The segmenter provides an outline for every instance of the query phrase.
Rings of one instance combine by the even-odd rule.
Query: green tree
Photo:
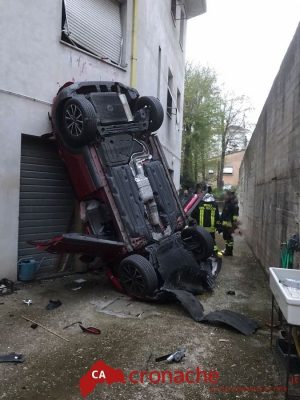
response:
[[[220,111],[220,90],[217,83],[217,77],[214,71],[210,67],[195,66],[191,64],[186,64],[185,86],[184,120],[183,138],[182,171],[183,183],[196,183],[200,172],[203,180],[206,180],[207,170],[207,162],[213,149],[217,145],[214,139],[215,129],[220,119],[219,113]]]
[[[240,134],[240,128],[247,128],[249,125],[247,118],[248,113],[251,109],[248,98],[244,96],[236,96],[224,93],[220,99],[219,122],[219,126],[217,129],[217,136],[219,137],[220,155],[217,182],[218,189],[222,189],[223,185],[223,173],[225,157],[229,144],[235,141],[235,138]]]

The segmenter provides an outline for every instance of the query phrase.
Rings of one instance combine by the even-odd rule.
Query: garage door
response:
[[[65,167],[59,157],[56,144],[52,141],[22,134],[21,159],[20,196],[19,223],[19,247],[18,254],[19,258],[32,257],[39,261],[44,257],[40,272],[43,273],[52,273],[57,269],[58,255],[52,255],[39,251],[27,243],[28,240],[43,239],[47,239],[60,234],[66,232],[71,222],[74,204],[74,198],[72,190]]]

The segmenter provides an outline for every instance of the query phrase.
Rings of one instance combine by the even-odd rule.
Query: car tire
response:
[[[80,147],[89,143],[94,140],[95,140],[97,132],[97,127],[96,114],[93,106],[84,96],[76,98],[72,98],[66,101],[63,107],[62,118],[62,134],[63,138],[69,146],[76,148]]]
[[[164,116],[164,111],[162,106],[159,100],[156,98],[152,96],[142,96],[144,97],[140,97],[136,100],[135,107],[135,111],[145,108],[149,109],[150,115],[149,130],[153,132],[157,131],[161,126],[163,122]]]
[[[133,297],[140,298],[145,298],[149,296],[153,295],[154,291],[158,288],[158,279],[154,268],[148,260],[144,257],[140,255],[135,254],[124,258],[120,264],[118,274],[119,280],[123,288],[128,295]]]
[[[185,246],[185,248],[195,253],[198,259],[203,260],[209,257],[213,254],[214,248],[214,242],[211,236],[204,228],[198,226],[196,227],[188,227],[184,229],[181,233],[181,238]]]

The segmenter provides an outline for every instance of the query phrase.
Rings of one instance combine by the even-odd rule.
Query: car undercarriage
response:
[[[112,276],[118,281],[125,292],[134,297],[141,298],[154,298],[157,290],[163,287],[187,288],[194,293],[212,289],[220,266],[214,269],[211,259],[213,252],[213,242],[210,234],[200,227],[188,227],[188,216],[183,210],[174,185],[168,170],[168,166],[156,132],[162,124],[164,114],[160,101],[153,97],[140,97],[136,90],[115,82],[81,82],[65,84],[59,91],[54,101],[52,112],[52,121],[55,138],[58,142],[60,155],[66,166],[80,207],[80,217],[82,228],[80,232],[68,232],[52,239],[32,242],[36,246],[48,252],[61,253],[76,253],[93,257],[100,257]]]

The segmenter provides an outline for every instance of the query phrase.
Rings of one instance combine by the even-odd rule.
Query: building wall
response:
[[[245,151],[242,151],[238,152],[226,155],[224,165],[224,167],[232,167],[233,171],[232,175],[226,174],[223,175],[223,177],[224,185],[228,185],[237,186],[239,183],[239,171],[244,155]]]
[[[143,29],[139,29],[138,52],[138,60],[144,60],[138,64],[138,69],[137,86],[141,94],[146,94],[158,97],[166,110],[167,98],[168,74],[169,68],[173,76],[172,93],[174,101],[173,107],[177,107],[177,88],[181,92],[181,98],[178,113],[170,118],[166,113],[163,124],[159,131],[160,138],[165,152],[170,169],[174,170],[174,180],[175,184],[179,189],[181,152],[182,124],[182,112],[179,111],[183,109],[184,75],[185,66],[184,55],[184,45],[182,50],[179,39],[180,20],[174,20],[171,14],[169,1],[151,0],[151,1],[139,1],[139,24],[143,24]],[[159,46],[161,50],[161,67],[160,72],[158,66]],[[157,85],[158,79],[158,75],[160,75],[160,80],[159,91]],[[179,6],[177,6],[177,18],[180,18],[179,11]],[[157,21],[164,21],[162,24]]]
[[[225,156],[224,167],[232,167],[233,171],[232,175],[230,174],[224,174],[223,177],[224,185],[238,186],[239,182],[239,173],[240,167],[246,150],[242,150],[235,153],[228,154]],[[209,159],[207,166],[207,169],[213,171],[213,173],[208,174],[209,183],[213,186],[216,186],[217,182],[218,167],[220,163],[219,158]]]
[[[47,114],[50,110],[52,99],[60,86],[69,80],[115,80],[124,82],[129,84],[129,72],[120,69],[101,62],[97,59],[74,49],[60,42],[62,4],[61,0],[44,0],[38,4],[33,0],[26,1],[16,0],[1,7],[1,28],[0,51],[3,56],[0,65],[0,119],[1,123],[0,146],[2,150],[2,156],[0,160],[0,179],[1,183],[0,202],[0,225],[2,229],[2,236],[0,242],[1,264],[1,276],[16,279],[18,225],[21,136],[22,133],[39,136],[52,130]],[[131,30],[131,2],[128,1],[128,19],[127,30]],[[130,47],[128,42],[126,52],[128,60],[130,60]]]
[[[300,26],[299,26],[284,59],[261,114],[251,140],[246,151],[240,171],[240,206],[245,236],[257,257],[265,267],[278,266],[280,250],[280,243],[299,231],[300,201],[300,76]]]
[[[124,61],[127,67],[123,69],[111,65],[61,42],[62,0],[44,0],[38,3],[34,0],[13,0],[1,7],[0,20],[1,27],[0,50],[2,56],[0,66],[0,146],[2,150],[0,161],[0,225],[2,229],[0,244],[1,263],[0,276],[16,279],[19,196],[21,133],[39,136],[52,131],[47,115],[51,110],[52,99],[60,86],[67,81],[106,80],[115,80],[131,85],[131,56],[133,0],[127,0],[125,23],[125,50]],[[137,48],[137,88],[142,95],[159,95],[163,106],[166,110],[167,80],[169,67],[174,75],[174,98],[178,87],[181,92],[181,111],[183,102],[184,54],[179,44],[179,21],[173,22],[170,11],[170,1],[153,0],[149,1],[138,1]],[[174,172],[174,180],[178,187],[179,183],[182,114],[169,120],[167,116],[159,133],[170,167]],[[160,89],[158,94],[158,46],[161,47]]]

